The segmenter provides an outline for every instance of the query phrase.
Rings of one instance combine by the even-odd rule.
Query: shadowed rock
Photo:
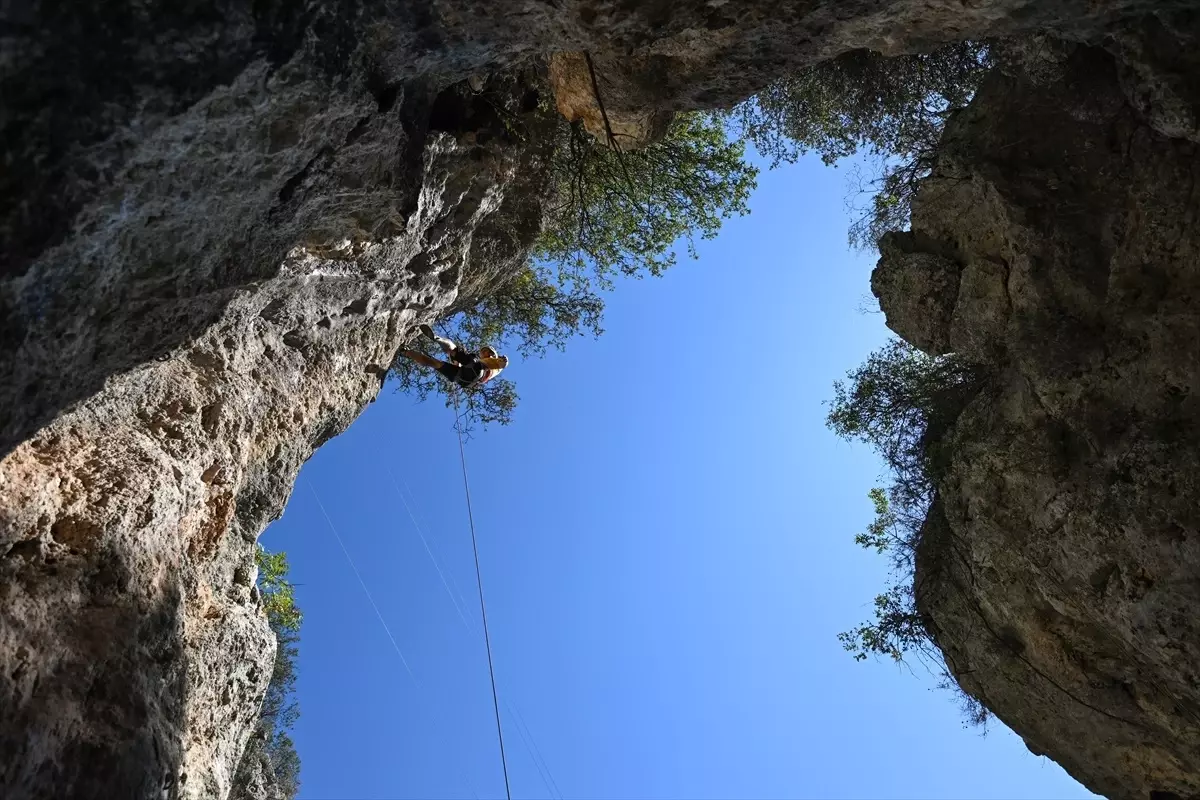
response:
[[[873,282],[891,327],[928,352],[953,351],[990,366],[994,380],[961,414],[951,438],[952,459],[918,558],[919,604],[961,685],[1025,739],[1032,751],[1050,756],[1090,789],[1111,798],[1200,797],[1200,582],[1200,327],[1200,200],[1195,189],[1200,157],[1195,128],[1181,122],[1197,107],[1175,94],[1164,111],[1129,77],[1136,73],[1099,49],[1042,42],[1028,48],[1026,66],[989,78],[970,107],[948,124],[936,173],[921,186],[913,212],[913,233],[890,237]]]

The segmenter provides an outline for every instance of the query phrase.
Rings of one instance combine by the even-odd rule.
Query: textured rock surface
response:
[[[272,278],[231,291],[212,326],[168,358],[108,378],[105,388],[14,449],[0,465],[0,523],[3,527],[0,646],[3,662],[0,781],[6,798],[57,796],[225,796],[270,673],[274,640],[260,611],[254,583],[253,543],[261,529],[283,509],[299,466],[319,444],[344,429],[380,388],[381,378],[412,323],[435,317],[453,301],[468,272],[475,280],[516,267],[538,227],[540,190],[536,148],[515,146],[487,126],[451,133],[405,130],[399,97],[392,111],[365,108],[343,162],[331,158],[327,174],[345,180],[341,194],[328,187],[319,201],[328,224],[392,226],[392,235],[375,243],[309,239],[288,253]],[[472,120],[452,93],[425,109],[426,119],[466,125]],[[202,260],[161,265],[156,286],[183,284]],[[351,222],[335,204],[353,199],[352,181],[364,172],[373,179]],[[381,188],[377,171],[406,169]],[[416,165],[400,160],[411,148]]]
[[[234,777],[232,789],[229,795],[229,800],[286,800],[285,795],[281,792],[274,768],[264,747],[254,747],[252,741],[246,748]],[[252,736],[262,735],[257,730]]]
[[[856,0],[719,3],[665,3],[325,0],[172,4],[138,0],[76,7],[33,0],[10,5],[0,37],[0,127],[4,149],[0,196],[0,791],[6,797],[224,797],[263,688],[272,646],[253,591],[252,540],[282,510],[299,464],[370,402],[407,327],[482,291],[517,263],[540,218],[536,138],[515,142],[482,106],[439,93],[457,80],[547,51],[594,52],[605,101],[616,114],[719,104],[735,100],[790,66],[864,45],[892,52],[951,39],[1052,27],[1092,41],[1128,29],[1122,15],[1177,4],[1139,0],[988,0],[981,3]],[[1185,131],[1195,124],[1179,74],[1196,50],[1150,48],[1131,35],[1111,45],[1150,55],[1122,76],[1165,130]],[[494,96],[520,114],[531,98],[509,84]]]
[[[915,233],[890,239],[873,282],[892,328],[931,352],[957,351],[994,366],[996,381],[967,407],[955,428],[955,458],[926,531],[918,572],[919,600],[960,683],[1024,738],[1031,750],[1050,756],[1091,789],[1112,798],[1200,798],[1200,363],[1200,196],[1196,195],[1200,160],[1186,82],[1148,94],[1130,76],[1143,73],[1100,50],[1041,42],[1028,49],[1033,76],[996,77],[948,128],[937,174],[922,186],[912,222]],[[1128,55],[1128,40],[1113,50]]]
[[[646,106],[641,109],[610,108],[599,83],[599,73],[588,67],[588,54],[560,52],[550,56],[548,67],[549,84],[554,95],[558,112],[569,121],[581,121],[586,129],[598,142],[624,150],[636,149],[660,140],[666,133],[675,114],[669,109]],[[600,101],[596,100],[599,91]]]

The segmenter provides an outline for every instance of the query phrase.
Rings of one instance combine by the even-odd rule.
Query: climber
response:
[[[422,365],[435,369],[443,376],[463,389],[476,389],[497,376],[508,364],[508,357],[498,354],[490,347],[481,347],[478,354],[467,351],[449,339],[437,336],[429,325],[423,324],[417,327],[422,335],[438,344],[449,357],[451,362],[441,361],[414,350],[402,349],[398,353]]]

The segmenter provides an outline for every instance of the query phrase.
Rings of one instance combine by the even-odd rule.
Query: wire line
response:
[[[354,562],[345,546],[343,541],[311,483],[305,479],[311,492],[353,571],[362,589],[399,657],[412,679],[416,682],[416,677],[379,609]]]

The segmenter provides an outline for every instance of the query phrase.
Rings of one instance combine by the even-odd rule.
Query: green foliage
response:
[[[836,382],[827,424],[841,438],[865,442],[878,451],[893,474],[893,483],[888,493],[893,513],[899,516],[899,524],[911,526],[920,522],[932,498],[935,483],[946,463],[941,441],[969,398],[974,394],[982,377],[980,369],[956,356],[930,357],[900,339],[893,339],[848,376],[849,382]]]
[[[276,638],[277,646],[270,679],[262,704],[256,729],[243,754],[235,784],[246,785],[246,773],[257,760],[265,756],[271,766],[283,796],[289,800],[298,794],[300,763],[294,744],[287,732],[293,727],[299,716],[299,708],[295,700],[296,666],[302,613],[296,605],[294,587],[289,580],[286,553],[270,553],[260,546],[257,551],[258,585],[269,624]]]
[[[892,570],[891,584],[875,598],[872,619],[838,635],[840,643],[859,661],[881,656],[900,662],[911,656],[940,670],[944,685],[957,691],[965,711],[980,724],[986,720],[986,708],[960,690],[950,677],[917,606],[914,585],[915,558],[936,493],[936,485],[948,465],[948,435],[964,407],[982,386],[985,376],[981,369],[955,356],[929,357],[901,340],[892,340],[848,376],[848,382],[836,382],[827,424],[839,437],[869,443],[884,459],[892,478],[890,486],[872,488],[868,494],[875,516],[864,531],[854,536],[857,544],[889,558]]]
[[[782,78],[727,114],[734,127],[773,163],[790,162],[806,152],[816,152],[828,165],[863,150],[882,159],[877,175],[867,181],[874,195],[868,208],[849,231],[852,245],[871,248],[885,231],[907,227],[914,187],[933,167],[935,151],[947,116],[966,105],[991,66],[992,56],[986,43],[962,42],[946,45],[928,53],[889,58],[868,50],[853,51]]]
[[[544,355],[549,348],[562,350],[570,338],[578,332],[586,331],[598,336],[602,331],[603,300],[591,291],[585,281],[558,280],[552,269],[543,263],[531,265],[507,283],[497,292],[479,302],[470,312],[463,315],[456,333],[458,340],[479,344],[499,342],[527,358]]]
[[[893,545],[893,532],[896,522],[895,516],[891,511],[886,492],[880,487],[875,487],[867,494],[875,507],[876,518],[868,527],[866,531],[855,536],[855,543],[867,549],[874,549],[877,554],[882,554]]]
[[[757,169],[744,161],[744,143],[729,140],[721,121],[708,114],[693,112],[677,115],[663,140],[638,150],[620,151],[595,143],[578,124],[560,127],[560,139],[553,164],[555,196],[548,214],[548,222],[535,248],[535,260],[557,266],[557,283],[611,288],[613,276],[659,275],[676,261],[673,248],[681,239],[693,257],[696,238],[713,238],[727,217],[747,213],[748,196],[756,185]]]
[[[269,553],[260,546],[258,550],[259,589],[263,599],[264,609],[274,630],[292,633],[297,632],[302,621],[302,615],[295,603],[294,586],[287,580],[288,564],[285,552]]]
[[[270,760],[282,797],[291,800],[298,795],[300,786],[300,760],[293,741],[288,734],[282,731],[277,731],[272,739],[267,745]]]
[[[916,652],[924,659],[936,659],[936,650],[932,646],[924,623],[916,608],[912,577],[913,561],[922,523],[912,511],[902,516],[893,506],[885,489],[876,486],[867,494],[874,507],[875,517],[865,531],[855,536],[855,543],[879,554],[889,556],[893,569],[893,582],[874,601],[874,619],[838,635],[839,642],[860,662],[871,656],[885,656],[897,662],[902,661],[907,653]]]
[[[973,42],[957,42],[923,54],[887,57],[869,50],[852,51],[784,77],[732,111],[732,119],[759,151],[776,163],[793,161],[801,154],[813,151],[829,165],[864,148],[878,154],[905,155],[935,146],[948,110],[964,107],[991,65],[988,46]]]
[[[562,350],[575,335],[601,335],[604,304],[602,293],[613,288],[617,277],[658,276],[676,261],[673,248],[681,241],[694,257],[696,240],[715,237],[724,219],[747,212],[747,202],[758,172],[744,161],[744,144],[728,140],[720,121],[701,113],[680,114],[662,140],[638,151],[617,152],[593,140],[580,125],[559,120],[550,164],[552,189],[543,227],[526,268],[498,289],[444,324],[442,334],[471,349],[486,344],[530,358],[544,355],[551,348]],[[511,382],[498,377],[476,390],[458,393],[464,424],[509,424],[519,396]],[[438,375],[400,358],[390,371],[401,389],[422,399],[450,388]],[[443,357],[433,345],[416,343],[434,357]]]
[[[862,661],[873,655],[884,655],[898,662],[903,660],[906,653],[916,650],[924,651],[930,647],[929,635],[919,615],[915,611],[910,587],[894,585],[874,599],[874,621],[857,626],[850,631],[839,633],[838,638],[846,650],[853,653],[855,660]]]

